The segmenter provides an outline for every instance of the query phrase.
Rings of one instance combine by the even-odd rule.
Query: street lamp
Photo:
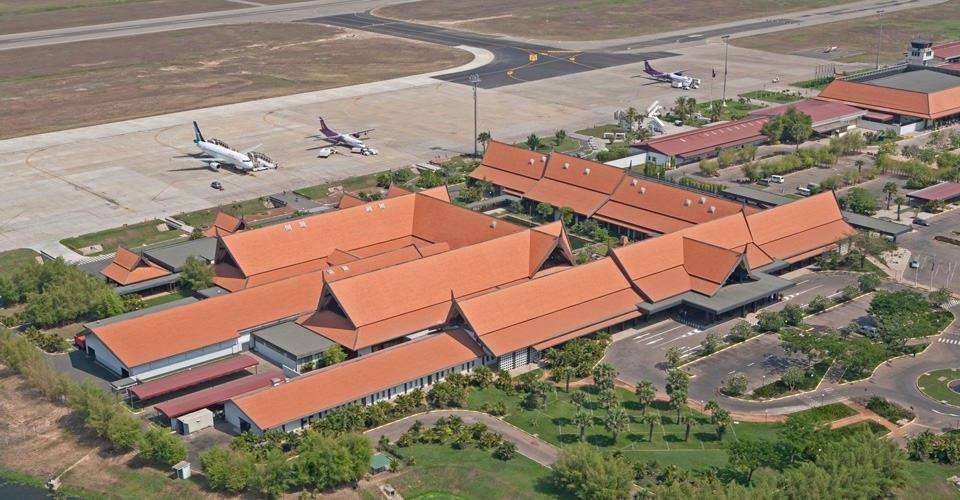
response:
[[[721,102],[724,107],[726,106],[726,89],[727,85],[728,65],[728,59],[729,43],[730,35],[729,34],[723,35],[721,37],[724,43],[724,62],[723,81],[722,98]]]
[[[876,62],[876,69],[879,70],[881,69],[880,56],[882,46],[883,26],[883,16],[885,10],[881,9],[876,12],[879,16],[879,27],[877,47]]]
[[[468,81],[473,87],[474,115],[474,130],[473,134],[474,150],[473,154],[475,158],[478,157],[478,141],[477,118],[477,89],[481,79],[478,74],[474,73],[468,77]]]

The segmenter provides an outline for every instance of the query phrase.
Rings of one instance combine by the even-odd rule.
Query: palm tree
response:
[[[633,124],[637,122],[639,117],[639,113],[635,107],[631,106],[626,110],[626,117],[629,123],[629,129],[633,130]]]
[[[557,378],[565,381],[565,392],[569,392],[570,380],[575,371],[574,367],[567,365],[561,365],[554,368],[553,370],[557,377]]]
[[[489,131],[479,132],[477,139],[483,146],[483,150],[485,151],[489,143],[492,139],[491,133]]]
[[[705,406],[705,410],[712,415],[713,415],[721,408],[716,400],[710,400]],[[711,420],[713,421],[713,417]]]
[[[860,159],[857,159],[854,163],[857,168],[858,176],[859,177],[862,172],[862,168],[865,164],[864,160]]]
[[[584,441],[585,430],[592,424],[593,420],[591,414],[586,410],[581,407],[576,412],[573,417],[573,424],[577,426],[579,433],[579,441]]]
[[[659,415],[650,414],[644,414],[639,417],[639,422],[642,424],[646,424],[649,426],[648,431],[648,442],[652,442],[652,438],[654,427],[659,419]]]
[[[619,406],[615,406],[608,409],[604,423],[605,428],[612,434],[613,440],[615,443],[619,434],[619,433],[627,429],[629,424],[629,417],[623,408]]]
[[[901,209],[902,205],[906,203],[907,199],[903,196],[897,196],[895,200],[895,201],[897,205],[897,221],[901,220]]]
[[[537,151],[542,145],[542,140],[535,134],[531,133],[526,140],[525,144],[529,149],[533,151]]]
[[[555,144],[554,149],[559,148],[567,136],[567,133],[562,129],[555,131],[554,138]]]
[[[882,192],[886,195],[887,199],[887,210],[889,210],[892,199],[896,195],[898,191],[898,187],[896,183],[891,181],[884,184],[882,188]]]
[[[724,106],[722,101],[717,100],[710,103],[709,114],[710,119],[715,122],[720,120],[723,115],[723,110]]]
[[[713,419],[717,429],[718,439],[722,440],[727,429],[732,422],[731,414],[728,411],[721,408],[716,411]]]
[[[686,403],[687,397],[687,390],[678,388],[671,391],[669,395],[670,397],[669,404],[670,408],[677,411],[677,417],[676,421],[679,425],[681,421],[681,412]]]
[[[635,392],[638,402],[641,407],[641,413],[645,414],[646,407],[650,405],[655,400],[655,389],[652,383],[646,380],[640,380],[635,388]]]

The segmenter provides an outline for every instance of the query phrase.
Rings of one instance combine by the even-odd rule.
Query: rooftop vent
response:
[[[372,207],[370,206],[366,206],[365,208],[365,212],[369,212],[368,213],[372,212]]]
[[[711,213],[715,213],[716,211],[716,207],[711,205],[710,207],[709,205],[708,212]]]
[[[491,229],[492,228],[496,228],[497,224],[497,222],[496,220],[492,220],[490,224]]]
[[[302,228],[306,228],[307,226],[307,225],[306,221],[302,220],[301,219],[298,223],[299,227]]]
[[[546,162],[547,160],[547,156],[541,156],[541,162]]]
[[[632,178],[630,185],[633,186],[637,186],[638,184],[638,179],[634,178],[633,180]]]
[[[691,199],[687,198],[685,198],[683,202],[683,205],[686,206],[690,206],[692,203]]]
[[[384,203],[379,203],[378,205],[380,209],[384,209],[386,208]]]
[[[341,265],[340,268],[343,271],[349,271],[349,267],[346,265]]]
[[[699,202],[701,205],[706,203],[706,198],[702,196],[699,198]]]
[[[568,169],[570,165],[569,162],[564,162],[562,168],[564,169]]]
[[[590,173],[590,168],[585,168],[583,173],[585,174],[583,175],[589,175]]]
[[[646,188],[645,186],[641,186],[639,190],[640,195],[641,194],[645,194],[646,190]]]
[[[328,269],[327,268],[326,272],[328,275],[332,275],[335,274],[335,270],[332,268]]]
[[[284,224],[283,228],[285,232],[286,231],[290,231],[292,230],[292,226],[289,224]]]

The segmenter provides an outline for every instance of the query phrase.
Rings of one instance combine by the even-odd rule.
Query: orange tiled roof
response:
[[[841,80],[833,80],[820,94],[817,98],[841,102],[862,108],[879,111],[933,119],[951,115],[960,112],[960,86],[949,89],[929,93],[872,85],[868,82],[860,82]]]
[[[196,302],[95,328],[93,332],[116,357],[128,367],[138,366],[236,338],[239,331],[280,319],[309,312],[316,307],[322,287],[322,273],[316,272]]]
[[[227,235],[235,233],[243,228],[243,220],[239,218],[218,210],[213,224],[203,231],[204,236],[213,237]]]
[[[481,165],[536,180],[543,177],[547,157],[541,153],[495,141],[490,141],[485,150]]]
[[[557,207],[569,207],[581,215],[592,216],[607,201],[609,195],[551,179],[545,178],[539,181],[528,191],[523,196],[538,202],[544,202]]]
[[[480,347],[461,329],[431,335],[309,373],[291,380],[286,383],[234,398],[233,402],[261,429],[269,429],[291,421],[348,403],[363,397],[414,379],[466,363],[483,355]]]
[[[636,306],[641,300],[614,262],[607,258],[522,283],[470,299],[457,301],[458,309],[485,346],[496,356],[545,341],[549,339],[613,317],[637,311]]]
[[[552,153],[547,162],[544,176],[551,179],[597,192],[607,194],[612,194],[626,174],[625,170],[620,168],[559,153]]]
[[[516,193],[521,194],[529,190],[536,184],[537,180],[532,178],[523,176],[510,172],[485,165],[480,165],[470,173],[470,177],[474,179],[491,182],[490,183]]]
[[[100,271],[102,275],[122,286],[143,282],[148,280],[170,275],[170,271],[154,264],[143,258],[139,255],[122,247],[118,247],[116,254],[112,262]]]

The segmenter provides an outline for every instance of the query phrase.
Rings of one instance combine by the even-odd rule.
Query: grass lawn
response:
[[[561,153],[575,151],[580,148],[580,142],[570,137],[566,137],[558,144],[554,136],[548,136],[546,137],[541,137],[541,145],[537,150],[541,152],[551,152],[555,151]],[[526,142],[519,142],[514,145],[523,148],[527,148]]]
[[[819,384],[830,365],[829,360],[824,360],[815,364],[806,371],[802,383],[792,390],[780,380],[768,384],[757,388],[748,396],[748,399],[768,399],[780,397],[795,393],[814,389]]]
[[[194,227],[200,227],[209,226],[214,221],[216,214],[220,211],[236,216],[250,215],[266,211],[266,209],[261,198],[254,198],[256,199],[236,202],[221,206],[204,209],[192,212],[183,213],[175,215],[174,218]]]
[[[89,254],[93,255],[99,255],[116,251],[118,246],[123,246],[129,249],[134,249],[147,245],[176,239],[187,235],[183,231],[175,230],[159,231],[156,227],[163,223],[159,219],[155,219],[141,223],[126,225],[120,227],[64,239],[59,242],[79,253],[79,249],[98,244],[102,246],[102,251]]]
[[[330,195],[330,187],[339,185],[343,187],[344,192],[349,192],[369,188],[376,185],[376,178],[382,171],[370,174],[346,178],[341,181],[337,181],[298,189],[294,191],[300,195],[312,199],[317,199],[324,198]]]
[[[587,135],[594,137],[602,138],[604,133],[625,133],[628,131],[615,124],[604,124],[576,131],[577,134]]]
[[[819,423],[825,423],[830,422],[851,416],[857,413],[853,409],[842,403],[832,403],[830,404],[813,408],[796,413],[793,415],[810,415],[814,422]]]
[[[795,82],[790,85],[792,86],[802,88],[820,90],[824,89],[833,81],[833,77],[825,77],[823,78],[818,78],[814,79]]]
[[[921,391],[927,396],[937,401],[957,406],[960,406],[960,394],[951,390],[948,386],[952,381],[960,379],[960,368],[945,369],[929,372],[921,376],[918,381],[918,385]]]
[[[189,292],[185,293],[180,288],[165,294],[159,294],[143,299],[144,308],[151,307],[171,302],[190,296]]]
[[[405,458],[414,458],[414,465],[402,467],[396,477],[390,478],[389,482],[408,499],[495,498],[511,499],[516,498],[554,498],[558,496],[548,481],[550,470],[519,454],[511,460],[504,461],[493,458],[490,450],[485,451],[472,448],[457,450],[446,445],[418,444],[400,450]]]
[[[746,117],[750,111],[763,108],[765,106],[748,103],[742,103],[738,100],[734,99],[727,99],[726,104],[721,115],[720,120],[736,120]],[[697,111],[705,116],[709,116],[709,113],[712,101],[702,102],[697,104]]]
[[[24,265],[31,262],[35,262],[35,258],[39,255],[35,250],[23,248],[0,252],[0,275],[7,274]]]
[[[710,423],[709,416],[687,408],[682,413],[692,421],[689,439],[685,440],[686,425],[676,424],[676,411],[670,410],[665,401],[658,401],[646,410],[660,417],[654,427],[652,440],[649,439],[649,426],[638,422],[641,410],[632,393],[618,388],[617,393],[631,419],[628,430],[619,434],[615,442],[610,432],[604,428],[602,420],[603,411],[598,405],[592,386],[570,390],[584,392],[589,396],[585,408],[594,415],[594,423],[585,431],[585,441],[589,443],[608,450],[618,449],[625,452],[683,450],[715,450],[723,447],[727,442],[740,436],[774,439],[781,424],[742,422],[732,424],[722,442],[718,439],[715,426]],[[575,443],[578,439],[578,428],[571,422],[576,409],[568,394],[561,389],[549,395],[545,410],[527,411],[520,407],[520,396],[508,395],[493,387],[482,390],[474,388],[468,396],[468,407],[478,409],[483,403],[492,404],[503,400],[507,408],[506,421],[557,446]],[[691,465],[702,465],[695,454],[691,454]],[[719,460],[714,453],[713,460]]]
[[[794,102],[801,100],[803,97],[795,93],[784,91],[757,90],[741,94],[741,96],[748,98],[760,100],[767,102],[782,104]]]
[[[957,489],[947,481],[947,478],[960,473],[960,465],[946,465],[930,462],[919,462],[910,460],[906,462],[905,472],[908,478],[908,484],[895,493],[897,498],[930,499],[957,499]]]

